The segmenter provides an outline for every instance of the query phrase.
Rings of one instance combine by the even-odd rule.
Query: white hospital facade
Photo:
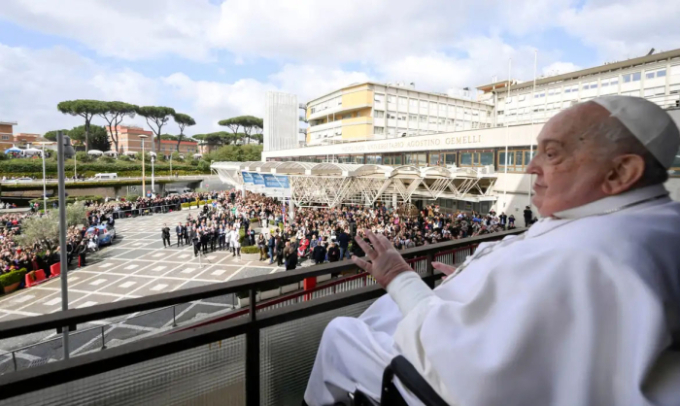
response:
[[[518,215],[529,202],[530,176],[523,173],[531,157],[532,146],[544,123],[558,112],[575,104],[603,95],[617,94],[644,97],[667,110],[680,125],[680,49],[540,79],[521,83],[512,82],[508,93],[508,81],[479,86],[476,100],[417,90],[410,86],[389,85],[370,82],[354,84],[314,99],[307,104],[307,147],[271,150],[263,152],[263,161],[287,161],[357,163],[397,166],[431,166],[442,165],[473,168],[493,168],[497,175],[493,200],[471,198],[454,201],[438,201],[445,208],[486,211],[490,208]],[[680,200],[680,151],[671,170],[671,178],[667,185],[674,199]],[[508,152],[506,168],[506,144]]]

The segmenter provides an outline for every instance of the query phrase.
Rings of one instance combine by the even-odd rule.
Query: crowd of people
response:
[[[224,192],[187,193],[155,198],[140,197],[133,201],[107,198],[100,202],[83,201],[88,210],[87,224],[80,228],[70,227],[67,242],[69,263],[76,257],[80,266],[85,265],[87,253],[98,248],[98,228],[87,234],[87,227],[107,223],[112,227],[118,218],[180,209],[182,203],[208,200],[212,201],[197,212],[190,213],[184,221],[172,226],[165,224],[160,232],[164,246],[193,244],[195,256],[218,250],[227,250],[240,259],[242,246],[256,246],[261,260],[294,270],[301,260],[310,260],[314,263],[333,262],[355,255],[363,256],[362,248],[352,242],[356,235],[362,236],[365,230],[384,235],[400,250],[425,245],[497,232],[515,227],[514,215],[498,214],[493,211],[485,215],[474,212],[443,212],[438,205],[428,205],[420,209],[395,209],[379,203],[371,207],[366,206],[346,205],[334,208],[297,208],[292,221],[284,218],[284,207],[279,200],[259,194],[232,190]],[[51,264],[59,260],[59,245],[52,241],[39,242],[30,247],[23,247],[16,244],[13,237],[20,233],[22,220],[29,216],[42,215],[36,207],[31,212],[6,214],[0,217],[0,273],[18,269],[48,269]],[[251,226],[251,220],[257,221],[262,231],[258,234]],[[526,225],[532,222],[530,208],[524,214]]]
[[[361,247],[351,242],[356,235],[362,236],[365,229],[384,235],[400,250],[429,244],[482,235],[515,228],[515,215],[498,214],[492,211],[485,216],[475,212],[444,213],[437,205],[428,205],[421,210],[415,209],[408,211],[391,208],[378,204],[372,207],[360,206],[343,206],[335,208],[300,208],[296,210],[293,221],[285,221],[282,203],[272,198],[249,192],[229,191],[209,194],[212,204],[204,206],[197,216],[190,214],[185,221],[174,226],[174,231],[165,223],[160,233],[165,247],[173,245],[172,233],[175,237],[177,246],[193,244],[195,256],[213,251],[227,249],[235,256],[240,256],[241,245],[256,245],[261,260],[294,270],[300,261],[308,259],[315,263],[334,262],[353,255],[362,256]],[[258,221],[262,231],[258,235],[250,226],[251,220]]]

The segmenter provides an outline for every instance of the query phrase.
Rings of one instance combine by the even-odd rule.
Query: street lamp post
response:
[[[155,187],[154,176],[155,174],[154,169],[155,157],[153,154],[151,157],[151,165],[152,171],[151,180],[151,184],[152,192],[151,190],[152,196],[153,196],[155,192]]]
[[[171,151],[169,163],[170,167],[170,176],[172,177],[173,174],[172,169],[172,155],[173,155]]]
[[[142,193],[143,197],[146,197],[145,184],[145,144],[144,142],[147,137],[148,139],[148,136],[144,135],[139,135],[139,137],[142,141]]]
[[[77,181],[77,154],[74,154],[74,181]]]
[[[42,155],[43,177],[43,194],[44,208],[44,212],[47,213],[47,205],[46,184],[46,172],[45,157],[46,159],[45,152],[45,145],[48,144],[52,144],[52,142],[40,142],[42,145]]]

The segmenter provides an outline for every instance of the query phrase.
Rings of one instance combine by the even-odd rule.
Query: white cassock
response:
[[[547,218],[538,222],[522,235],[480,245],[455,276],[448,278],[433,291],[413,272],[402,273],[389,285],[388,294],[376,301],[360,318],[335,318],[325,330],[304,398],[310,406],[331,404],[358,388],[378,399],[383,371],[394,356],[402,353],[449,404],[472,405],[680,405],[680,203],[671,201],[662,185],[656,185],[607,198],[556,214],[559,219]],[[410,402],[417,404],[412,395],[404,393]]]

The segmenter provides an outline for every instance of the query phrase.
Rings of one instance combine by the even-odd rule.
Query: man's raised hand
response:
[[[389,240],[384,235],[377,235],[367,230],[365,233],[373,245],[373,248],[359,236],[355,237],[355,240],[366,254],[366,257],[372,261],[370,263],[353,255],[352,260],[356,265],[370,273],[380,285],[386,288],[393,279],[402,272],[413,272],[413,270],[405,261]]]

